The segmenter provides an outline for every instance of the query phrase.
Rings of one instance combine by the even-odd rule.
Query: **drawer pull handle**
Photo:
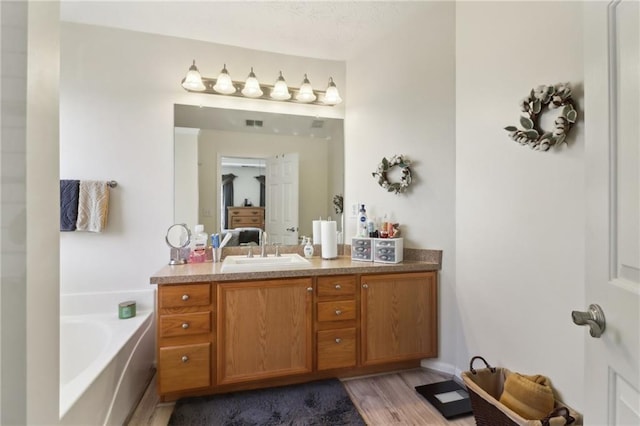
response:
[[[337,344],[340,344],[342,340],[341,338],[336,338],[335,341]]]
[[[189,328],[189,324],[187,323],[183,323],[182,326],[183,329],[187,329]]]
[[[342,311],[340,310],[336,310],[335,313],[337,315],[341,315],[342,313]]]
[[[312,292],[313,291],[313,287],[308,287],[307,290],[308,292]]]
[[[342,288],[340,284],[336,284],[335,287],[336,290],[340,290]]]
[[[367,285],[366,283],[361,286],[363,287],[361,288],[368,289],[368,283]]]
[[[183,355],[181,358],[181,360],[184,364],[185,363],[189,361],[189,357],[187,355]]]
[[[185,301],[189,300],[190,296],[188,294],[184,294],[182,297],[182,300]]]

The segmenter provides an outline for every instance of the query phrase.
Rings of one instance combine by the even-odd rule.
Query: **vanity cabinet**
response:
[[[186,396],[202,395],[316,380],[331,377],[343,377],[417,367],[421,359],[437,356],[437,272],[395,272],[380,274],[348,274],[234,281],[218,281],[181,284],[163,284],[158,286],[158,392],[164,401]]]
[[[217,368],[218,384],[223,385],[309,373],[313,371],[312,356],[313,339],[312,320],[313,283],[311,278],[291,278],[270,280],[217,283],[218,316],[217,323]]]
[[[265,224],[265,207],[228,207],[229,227],[231,229],[249,227],[259,228],[264,230]]]
[[[328,370],[340,368],[355,367],[357,363],[357,323],[356,276],[352,275],[317,277],[316,317],[316,363],[318,371]]]
[[[437,356],[437,281],[435,272],[426,272],[422,273],[412,273],[364,275],[361,278],[361,335],[362,365],[366,366],[413,359],[429,358]]]
[[[165,394],[200,388],[206,388],[212,385],[211,362],[213,338],[211,331],[214,308],[211,290],[211,283],[196,283],[181,285],[167,285],[159,286],[158,293],[158,321],[157,325],[158,355],[158,389],[160,394]]]

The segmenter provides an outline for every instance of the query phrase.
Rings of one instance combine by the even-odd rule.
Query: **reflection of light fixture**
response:
[[[252,67],[246,81],[233,81],[230,76],[225,64],[217,78],[202,77],[194,61],[182,82],[182,87],[189,92],[199,92],[209,94],[277,101],[285,101],[297,103],[332,106],[339,104],[342,100],[332,77],[329,78],[329,84],[326,91],[314,90],[309,81],[306,73],[304,78],[300,88],[292,88],[288,87],[281,70],[274,85],[261,84],[258,80]]]
[[[342,102],[342,98],[340,96],[332,77],[330,77],[328,87],[327,87],[324,99],[324,103],[328,105],[334,105],[338,104]]]
[[[304,74],[304,79],[302,84],[296,96],[296,100],[301,102],[306,103],[312,102],[316,100],[316,97],[314,93],[311,85],[307,77],[307,74]]]
[[[280,70],[279,76],[271,92],[271,98],[278,100],[287,100],[291,99],[291,95],[288,88],[281,71]]]
[[[187,90],[200,91],[204,91],[206,87],[203,83],[202,78],[195,64],[195,60],[193,60],[193,63],[189,69],[185,77],[182,81],[182,86]]]
[[[251,67],[251,71],[245,82],[244,87],[241,92],[244,96],[251,98],[258,98],[262,96],[263,92],[260,87],[259,81],[257,79],[255,73],[254,75],[253,67]]]
[[[236,92],[236,89],[230,76],[226,68],[226,64],[225,63],[221,71],[213,88],[217,92],[223,94],[231,94]]]

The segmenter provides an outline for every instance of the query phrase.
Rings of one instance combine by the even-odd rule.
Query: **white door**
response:
[[[600,338],[592,338],[585,329],[585,425],[640,425],[640,167],[640,70],[639,61],[640,39],[640,12],[637,0],[617,0],[612,2],[584,2],[585,122],[585,144],[587,199],[586,276],[586,302],[601,306],[606,320],[606,329]]]
[[[280,155],[267,159],[266,170],[266,209],[265,213],[266,219],[265,227],[270,243],[278,243],[286,245],[298,245],[298,213],[299,187],[298,183],[299,167],[299,157],[297,153],[289,153]]]

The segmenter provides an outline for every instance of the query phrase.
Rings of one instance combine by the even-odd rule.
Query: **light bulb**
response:
[[[305,73],[303,82],[296,96],[296,100],[300,102],[307,103],[312,102],[316,100],[316,96],[313,91],[312,87]]]
[[[182,81],[182,87],[187,90],[198,91],[204,91],[206,88],[203,82],[200,74],[195,64],[195,60],[193,60],[193,63],[190,67],[185,77]]]
[[[252,67],[250,73],[245,82],[244,88],[242,89],[242,93],[245,97],[254,98],[258,98],[262,96],[263,92],[257,79],[255,75]]]
[[[225,64],[219,75],[213,88],[217,92],[223,94],[232,94],[236,92],[236,89],[230,76],[226,68],[226,64]]]
[[[278,100],[288,100],[291,98],[291,94],[289,92],[288,87],[284,79],[281,70],[279,76],[271,92],[271,98]]]
[[[324,100],[323,102],[328,105],[335,105],[341,103],[342,99],[339,94],[337,87],[333,81],[332,76],[329,79],[329,84],[326,90]]]

